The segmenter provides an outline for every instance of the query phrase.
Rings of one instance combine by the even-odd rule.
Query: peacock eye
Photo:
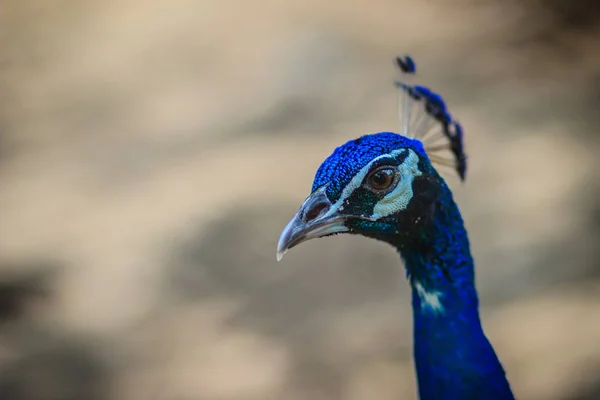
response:
[[[389,167],[383,167],[373,171],[368,177],[366,183],[369,188],[376,191],[384,191],[390,188],[393,184],[397,183],[397,178],[398,174],[396,170]]]

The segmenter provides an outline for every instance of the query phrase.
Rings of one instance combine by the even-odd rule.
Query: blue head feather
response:
[[[316,173],[312,188],[313,191],[328,183],[327,193],[331,200],[336,201],[340,195],[342,190],[359,171],[363,167],[376,157],[397,150],[404,148],[413,150],[423,158],[427,158],[423,145],[419,140],[408,138],[392,132],[382,132],[380,133],[365,135],[356,139],[351,140],[336,148],[333,152],[321,165]]]

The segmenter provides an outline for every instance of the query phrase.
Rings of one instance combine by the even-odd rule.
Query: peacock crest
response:
[[[396,81],[395,85],[399,90],[399,102],[398,113],[400,125],[400,134],[406,137],[420,140],[432,163],[441,166],[453,168],[458,174],[460,179],[464,181],[466,173],[466,156],[464,152],[462,126],[450,114],[442,97],[425,86],[417,85],[412,83],[416,70],[416,65],[410,56],[397,57],[395,61],[397,66],[406,78],[404,81]]]

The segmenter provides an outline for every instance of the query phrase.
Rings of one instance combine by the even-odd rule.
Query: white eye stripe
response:
[[[364,179],[370,170],[374,163],[382,159],[391,157],[395,158],[407,150],[408,149],[398,149],[400,150],[395,150],[390,153],[381,155],[377,157],[372,160],[359,171],[354,177],[344,188],[340,197],[337,202],[333,205],[332,210],[337,210],[341,207],[345,200],[349,198],[355,190],[361,186]],[[408,150],[408,151],[412,153],[412,150]]]

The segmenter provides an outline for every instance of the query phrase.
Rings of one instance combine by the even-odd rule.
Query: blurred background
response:
[[[497,349],[516,394],[523,400],[591,400],[600,398],[600,159],[600,114],[600,6],[594,0],[548,1],[400,1],[210,1],[108,0],[103,2],[6,0],[0,10],[0,400],[361,400],[416,399],[409,288],[393,248],[358,237],[337,237],[311,242],[291,251],[279,265],[275,260],[275,245],[282,228],[308,194],[316,169],[338,144],[366,133],[397,129],[394,56],[409,53],[417,60],[420,81],[444,95],[464,127],[470,164],[466,184],[448,176],[469,230],[474,254],[485,330]]]

